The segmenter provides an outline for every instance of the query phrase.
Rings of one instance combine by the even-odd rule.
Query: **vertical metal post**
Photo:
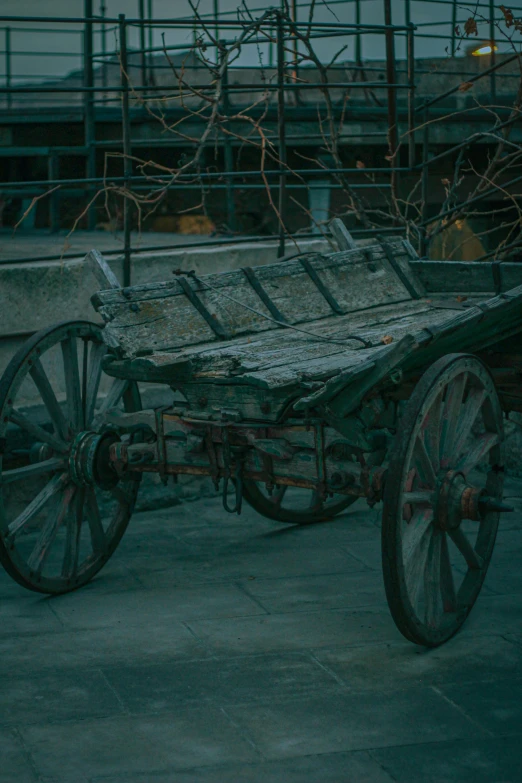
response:
[[[457,15],[457,4],[456,0],[453,0],[452,11],[452,16],[451,39],[451,44],[450,48],[451,56],[454,57],[456,52],[456,37]]]
[[[101,23],[101,39],[102,61],[102,66],[101,71],[103,92],[105,101],[107,97],[107,64],[106,59],[107,53],[106,26],[104,22]],[[106,15],[106,6],[103,0],[100,4],[100,16],[104,19]]]
[[[355,55],[356,65],[359,66],[362,64],[362,43],[361,34],[359,28],[357,30],[355,44]],[[358,27],[361,23],[361,0],[355,0],[355,20]]]
[[[395,169],[398,162],[395,157],[398,151],[398,127],[397,104],[397,92],[395,87],[396,79],[394,33],[392,26],[391,0],[384,0],[384,5],[386,56],[386,67],[388,90],[388,135],[390,164],[392,168],[391,177],[391,186],[393,198],[397,197],[398,178]]]
[[[147,72],[146,51],[145,53],[146,45],[145,16],[145,0],[138,0],[140,24],[139,30],[140,38],[140,54],[141,76],[141,85],[146,87],[147,81]]]
[[[405,23],[408,27],[411,23],[411,5],[410,0],[405,0]]]
[[[51,232],[54,233],[58,231],[60,226],[59,221],[59,196],[57,190],[49,195],[49,224]],[[48,161],[48,179],[53,182],[59,178],[59,158],[55,151],[50,150]]]
[[[235,199],[233,176],[226,176],[227,224],[230,231],[235,232],[236,228]],[[234,166],[233,152],[231,140],[229,135],[225,133],[223,138],[224,160],[224,168],[226,174],[233,172]],[[223,112],[227,118],[230,114],[230,104],[228,86],[228,64],[225,62],[222,79]],[[220,57],[222,61],[226,54],[225,41],[220,41],[222,47],[220,51]]]
[[[414,104],[415,92],[415,70],[414,47],[414,25],[408,22],[407,39],[407,59],[408,81],[408,164],[411,169],[415,164],[415,134],[414,130],[415,124]]]
[[[84,25],[83,66],[83,81],[85,89],[84,94],[84,139],[87,150],[86,163],[86,175],[88,179],[94,179],[96,175],[95,121],[94,94],[93,90],[94,84],[93,57],[93,0],[84,0],[84,13],[85,21]],[[87,226],[89,230],[95,229],[96,217],[95,207],[90,206],[87,213]],[[87,190],[89,202],[94,196],[94,190],[92,187]]]
[[[6,75],[5,77],[6,87],[8,91],[7,94],[7,107],[11,109],[12,103],[12,95],[10,91],[11,85],[11,75],[12,77],[11,68],[11,29],[8,25],[5,29],[5,71]]]
[[[298,63],[298,38],[294,31],[292,37],[293,41],[293,54],[292,77],[292,81],[297,82],[298,74],[297,61]],[[296,24],[298,20],[297,17],[297,0],[291,0],[291,15],[292,21]],[[299,92],[297,89],[294,93],[296,103],[300,103],[300,97]]]
[[[494,66],[496,61],[495,44],[495,4],[494,0],[490,0],[489,4],[490,26],[490,44],[491,48],[490,65]],[[496,73],[494,70],[490,75],[490,91],[491,99],[494,103],[496,100]]]
[[[126,33],[126,23],[124,14],[119,14],[119,23],[120,59],[122,94],[122,130],[124,161],[124,186],[127,191],[131,186],[132,171],[131,148],[131,135],[129,105],[128,60]],[[130,211],[131,203],[128,197],[124,195],[123,210],[124,252],[123,283],[125,288],[131,284],[131,215]]]
[[[220,29],[218,20],[219,18],[219,0],[213,0],[213,13],[215,22],[214,29],[214,37],[216,41],[219,41]],[[216,63],[220,62],[219,61],[220,53],[219,46],[216,51]]]
[[[419,253],[420,257],[425,257],[427,253],[426,233],[427,231],[425,223],[427,221],[429,209],[428,198],[429,168],[429,110],[425,108],[423,116],[423,133],[422,156],[421,193],[421,223],[422,221],[421,231]]]
[[[286,203],[286,145],[285,122],[285,90],[284,29],[283,16],[280,11],[277,16],[277,59],[278,81],[278,150],[280,162],[278,210],[279,214],[279,234],[278,257],[282,257],[285,252],[285,231]]]
[[[153,18],[153,0],[148,0],[147,5],[147,15],[149,23],[148,32],[148,46],[149,50],[152,50],[154,43],[153,27],[151,23]],[[152,85],[154,81],[153,70],[153,55],[152,51],[149,51],[149,80]]]

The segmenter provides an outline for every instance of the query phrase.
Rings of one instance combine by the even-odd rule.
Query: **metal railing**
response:
[[[350,178],[350,191],[389,191],[396,197],[401,177],[420,172],[424,196],[420,240],[429,222],[427,190],[430,166],[459,149],[457,144],[430,159],[430,129],[438,108],[459,95],[462,76],[471,84],[487,79],[491,99],[498,94],[498,79],[516,80],[516,73],[502,73],[518,56],[495,58],[494,38],[495,10],[491,2],[472,5],[488,12],[489,38],[492,44],[490,67],[480,72],[469,70],[466,58],[460,58],[463,67],[453,73],[459,82],[429,99],[416,99],[419,79],[429,75],[429,67],[420,67],[415,55],[416,42],[426,36],[436,40],[439,36],[423,32],[429,23],[414,27],[411,18],[417,2],[405,2],[405,24],[393,25],[390,0],[383,0],[383,25],[361,22],[363,0],[353,0],[355,22],[298,22],[297,9],[310,4],[294,3],[292,18],[280,12],[273,15],[267,23],[262,42],[257,36],[244,45],[266,48],[268,65],[225,67],[220,110],[225,119],[240,110],[253,117],[261,110],[254,105],[241,105],[236,98],[264,93],[270,96],[261,111],[271,124],[265,138],[277,148],[277,164],[265,169],[240,167],[233,151],[245,143],[222,133],[218,143],[224,151],[220,171],[204,171],[178,176],[165,190],[189,192],[206,188],[225,193],[226,223],[232,236],[211,241],[215,244],[268,239],[275,235],[233,236],[237,231],[237,191],[257,190],[274,193],[279,220],[277,236],[280,256],[286,251],[289,193],[325,188],[323,179],[329,179],[328,190],[344,190],[339,177]],[[45,96],[52,96],[54,110],[78,111],[84,134],[80,144],[0,148],[0,156],[41,157],[47,161],[47,178],[8,179],[0,183],[0,194],[5,198],[38,198],[48,193],[50,229],[60,228],[59,202],[65,197],[78,198],[84,208],[108,183],[139,194],[151,188],[151,175],[140,174],[131,160],[142,149],[194,148],[199,142],[181,138],[136,139],[132,133],[147,116],[147,106],[155,101],[165,104],[165,115],[177,121],[188,113],[167,103],[179,90],[179,83],[158,83],[160,68],[173,75],[168,58],[174,52],[200,52],[204,46],[218,49],[216,33],[224,48],[245,28],[245,22],[225,16],[176,19],[152,19],[152,3],[139,2],[139,18],[95,16],[92,0],[85,0],[86,17],[0,17],[0,26],[5,31],[5,79],[0,94],[6,108],[4,125]],[[381,138],[388,155],[386,164],[376,166],[336,165],[290,167],[287,160],[293,144],[305,140],[319,148],[324,138],[324,130],[313,130],[312,115],[324,109],[325,86],[316,72],[313,81],[306,80],[310,70],[299,66],[298,30],[306,30],[315,42],[344,37],[353,47],[351,62],[330,67],[327,90],[335,96],[336,89],[341,98],[334,107],[336,119],[342,121],[348,91],[351,96],[351,121],[380,124],[381,128],[342,134],[342,139]],[[12,72],[12,35],[21,20],[26,24],[68,25],[66,32],[81,37],[83,66],[69,85],[63,80],[35,83]],[[122,198],[124,285],[131,283],[131,254],[153,249],[149,247],[132,248],[133,212],[130,198]],[[191,47],[184,44],[154,45],[158,30],[192,31],[197,42]],[[122,171],[118,174],[101,174],[97,151],[122,153]],[[60,160],[73,155],[85,160],[85,175],[80,177],[61,177]],[[445,37],[456,56],[457,4],[452,0],[429,0],[425,2],[452,8],[452,26]],[[383,60],[363,61],[365,35],[382,40]],[[117,120],[120,131],[117,139],[99,138],[100,127],[106,119]],[[287,133],[288,121],[302,116],[312,129],[305,133]],[[230,74],[263,74],[266,79],[231,83]],[[85,226],[91,229],[96,226],[96,208],[92,205],[85,209]],[[189,85],[204,97],[212,87],[207,80]],[[393,219],[378,226],[380,231],[402,231]],[[107,32],[117,33],[118,48],[108,51]],[[465,146],[488,135],[478,132],[459,144]],[[137,35],[139,47],[128,48],[129,31]],[[358,224],[352,233],[365,236],[370,230]],[[405,144],[409,153],[401,166],[400,150]],[[404,51],[404,58],[397,62],[398,41]],[[423,124],[420,150],[416,125]],[[109,68],[118,73],[119,84],[110,76]],[[191,114],[191,123],[207,121]],[[78,56],[71,52],[60,52],[64,58]],[[201,65],[201,73],[208,73],[208,65]]]

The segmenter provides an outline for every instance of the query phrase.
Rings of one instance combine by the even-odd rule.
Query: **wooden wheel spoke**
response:
[[[42,442],[47,444],[54,450],[63,453],[67,452],[68,446],[54,435],[31,421],[25,416],[17,411],[13,410],[9,415],[10,421],[15,424],[33,437],[36,442]]]
[[[6,484],[54,472],[64,468],[64,460],[59,458],[51,458],[46,460],[18,468],[16,468],[2,472],[2,484]]]
[[[472,428],[483,405],[487,397],[487,393],[485,389],[474,388],[469,391],[467,400],[462,407],[454,441],[453,452],[456,457],[460,456],[466,445],[466,442],[472,431]]]
[[[468,539],[461,529],[462,528],[458,528],[447,532],[463,556],[469,568],[476,570],[480,570],[484,563],[482,557],[476,552]]]
[[[80,378],[78,362],[78,354],[76,338],[73,333],[61,342],[66,389],[68,418],[71,428],[76,432],[83,428],[84,424],[83,419]]]
[[[288,489],[288,485],[281,485],[269,498],[269,502],[271,502],[277,509],[281,508],[282,503],[286,493]]]
[[[440,453],[440,459],[442,467],[448,467],[453,451],[453,445],[461,411],[464,394],[468,378],[468,372],[463,372],[455,378],[448,387],[442,417]]]
[[[440,466],[440,433],[443,403],[443,394],[440,392],[427,413],[422,428],[424,435],[424,441],[427,453],[436,473]]]
[[[440,586],[443,608],[444,612],[455,612],[457,603],[455,587],[448,546],[447,537],[444,532],[441,536],[441,550],[440,573]]]
[[[410,601],[415,610],[424,582],[424,576],[430,543],[433,533],[431,528],[427,527],[419,538],[415,547],[410,552],[409,559],[404,562],[404,573],[405,581]]]
[[[486,456],[490,450],[500,442],[499,436],[495,433],[487,432],[476,438],[465,455],[461,459],[457,464],[457,470],[460,470],[465,476],[479,464]]]
[[[62,566],[62,577],[68,579],[73,578],[76,574],[78,569],[79,551],[85,492],[85,488],[81,487],[76,494],[75,501],[69,508],[67,515],[66,538],[64,556]]]
[[[411,561],[415,558],[416,552],[425,534],[429,529],[433,520],[433,511],[430,509],[423,509],[415,512],[411,519],[407,524],[404,532],[402,549],[404,566],[406,570],[409,568]]]
[[[85,426],[88,427],[93,417],[102,373],[102,362],[107,350],[105,345],[101,344],[94,347],[91,352],[86,390],[86,398],[84,402],[85,412]]]
[[[440,581],[441,571],[441,543],[442,535],[440,531],[435,531],[430,540],[424,575],[424,609],[425,621],[428,626],[436,627],[439,618],[441,606],[440,599],[440,593],[441,585]]]
[[[91,424],[94,429],[98,427],[106,413],[116,406],[129,386],[129,381],[125,379],[118,379],[114,379],[110,389],[95,415]]]
[[[43,526],[37,541],[28,559],[27,564],[29,568],[39,574],[43,567],[48,556],[59,529],[68,513],[71,501],[74,495],[76,488],[72,485],[66,488],[60,500],[54,505]]]
[[[36,496],[16,519],[8,525],[8,533],[13,536],[17,534],[57,493],[62,490],[68,479],[65,474],[59,474],[54,477]]]
[[[90,531],[93,553],[100,554],[105,552],[107,544],[106,535],[102,523],[95,491],[91,488],[87,490],[85,501],[85,511]]]
[[[421,434],[419,434],[416,439],[413,454],[413,459],[418,476],[422,484],[426,485],[431,488],[435,488],[436,478],[436,470],[434,464],[431,459]]]
[[[54,428],[57,435],[62,439],[67,439],[68,429],[66,420],[47,375],[44,370],[41,363],[38,359],[34,361],[30,370],[30,374],[40,394],[51,419]]]

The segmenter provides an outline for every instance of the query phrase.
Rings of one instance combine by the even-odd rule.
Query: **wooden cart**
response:
[[[1,451],[0,560],[13,578],[32,590],[60,594],[85,584],[107,562],[127,527],[143,472],[157,472],[164,481],[184,473],[211,477],[221,491],[225,510],[239,513],[244,499],[263,515],[283,523],[304,524],[327,521],[364,496],[370,505],[383,501],[382,538],[383,573],[388,601],[397,626],[409,640],[433,647],[458,631],[477,598],[490,561],[501,511],[510,511],[502,502],[504,414],[522,410],[520,333],[522,329],[522,265],[503,263],[460,263],[420,261],[407,240],[393,239],[358,248],[339,221],[332,228],[341,250],[325,255],[306,253],[269,265],[198,277],[189,270],[175,270],[170,281],[122,288],[101,256],[93,250],[87,257],[103,288],[92,299],[106,326],[82,321],[62,323],[34,335],[13,358],[0,383]],[[173,404],[142,411],[138,383],[164,384],[176,392]]]

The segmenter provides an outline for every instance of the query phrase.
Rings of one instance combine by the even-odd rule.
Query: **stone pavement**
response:
[[[110,563],[88,587],[67,596],[50,599],[25,591],[0,573],[0,783],[315,783],[521,783],[522,772],[522,483],[509,479],[507,495],[515,498],[517,514],[505,515],[485,588],[462,633],[444,646],[429,652],[402,639],[388,613],[380,571],[379,510],[369,511],[361,501],[336,521],[301,529],[271,523],[247,508],[241,517],[226,515],[214,498],[135,515],[126,536]]]

